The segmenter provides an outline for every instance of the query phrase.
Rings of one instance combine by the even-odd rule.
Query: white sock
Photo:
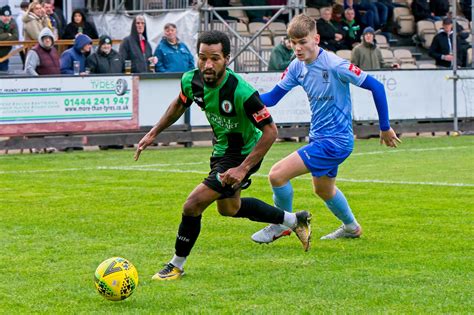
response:
[[[182,257],[174,255],[170,262],[171,263],[176,267],[177,267],[181,270],[183,270],[183,267],[186,260],[186,257]]]
[[[358,224],[357,220],[355,220],[351,223],[347,224],[344,225],[345,230],[353,232],[357,230],[359,228],[359,224]]]
[[[283,225],[284,225],[288,227],[293,229],[296,226],[297,222],[296,214],[294,213],[286,212],[285,210],[284,215]]]

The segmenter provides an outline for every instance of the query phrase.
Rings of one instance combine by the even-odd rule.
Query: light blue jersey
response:
[[[316,60],[309,64],[296,59],[292,61],[282,79],[278,84],[279,87],[288,91],[298,85],[302,86],[308,96],[311,109],[311,121],[309,137],[311,141],[323,138],[329,138],[333,139],[341,145],[345,144],[351,146],[353,142],[352,119],[352,110],[349,83],[359,86],[363,83],[368,75],[356,66],[341,58],[320,48],[320,52]]]

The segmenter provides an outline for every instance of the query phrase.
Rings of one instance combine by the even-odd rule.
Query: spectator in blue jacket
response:
[[[185,72],[195,68],[194,60],[193,56],[187,46],[178,39],[177,34],[177,28],[175,24],[171,23],[167,23],[164,27],[164,36],[153,54],[158,58],[158,62],[156,65],[156,72]]]
[[[73,47],[68,49],[61,54],[60,61],[60,70],[61,74],[74,74],[73,66],[75,60],[80,62],[80,73],[83,74],[85,73],[86,61],[87,56],[90,54],[92,45],[92,39],[88,36],[83,34],[79,34],[75,39]]]

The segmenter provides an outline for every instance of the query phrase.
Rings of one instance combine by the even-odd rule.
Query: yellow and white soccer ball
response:
[[[98,292],[105,298],[112,301],[124,300],[132,294],[138,285],[138,273],[134,265],[126,259],[119,257],[112,257],[102,262],[95,271],[95,285]]]

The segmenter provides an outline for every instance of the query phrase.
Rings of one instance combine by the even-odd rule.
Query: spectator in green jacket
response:
[[[274,47],[271,53],[268,69],[269,71],[280,70],[285,70],[291,62],[293,54],[293,51],[291,47],[291,43],[289,39],[285,37],[281,43]]]
[[[12,19],[10,7],[6,5],[0,8],[0,41],[13,41],[18,40],[18,29],[16,23],[14,19]],[[6,56],[11,50],[13,46],[4,46],[0,48],[0,58]],[[7,59],[0,63],[0,71],[8,72],[9,60]]]

